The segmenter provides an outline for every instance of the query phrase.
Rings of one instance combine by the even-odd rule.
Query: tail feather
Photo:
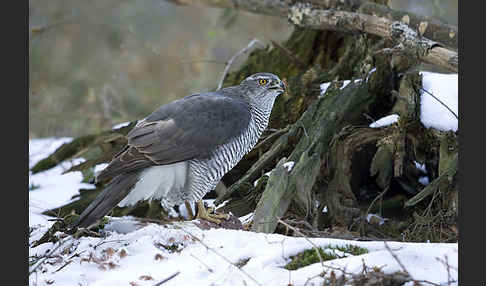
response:
[[[73,223],[72,227],[87,227],[103,217],[125,197],[130,191],[139,179],[139,172],[131,172],[118,175],[111,180],[104,189],[91,203],[82,213],[77,220]]]

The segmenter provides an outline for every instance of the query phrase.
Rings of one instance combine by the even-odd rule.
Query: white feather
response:
[[[181,198],[183,189],[186,182],[188,163],[186,162],[179,162],[172,164],[149,167],[141,173],[140,178],[128,195],[117,205],[120,207],[131,206],[142,200],[164,199],[169,198],[177,199],[177,193]]]

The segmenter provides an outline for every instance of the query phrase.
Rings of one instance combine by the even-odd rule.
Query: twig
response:
[[[408,274],[409,275],[410,275],[408,271],[403,264],[399,259],[397,256],[391,249],[388,245],[386,241],[384,241],[385,248],[386,248],[397,262],[404,272]]]
[[[227,258],[210,247],[200,239],[196,236],[194,235],[190,232],[180,227],[176,227],[179,229],[188,234],[192,238],[200,243],[207,249],[211,251],[218,256],[227,262],[232,265],[240,271],[258,285],[263,286],[260,282],[259,282],[253,277],[245,271],[236,265]],[[156,286],[160,284],[155,285]]]
[[[448,259],[447,255],[444,255],[445,259],[446,260],[443,260],[438,257],[436,257],[436,260],[442,263],[446,267],[447,273],[448,279],[447,277],[448,285],[451,285],[452,282],[456,282],[455,280],[451,279],[451,275],[450,270],[451,268],[457,271],[457,268],[456,268],[452,266],[448,263]]]
[[[93,249],[95,249],[99,246],[106,243],[117,242],[122,242],[127,240],[104,240],[107,238],[102,238],[100,242],[94,246],[93,245]]]
[[[60,267],[56,270],[55,269],[54,273],[59,271],[71,263],[73,260],[68,260],[64,265]]]
[[[155,286],[159,286],[172,279],[181,273],[179,272],[181,271],[177,271],[177,272],[168,277],[154,285]]]
[[[278,43],[272,40],[271,39],[271,43],[275,46],[281,50],[296,64],[299,69],[303,70],[306,68],[306,64],[299,59],[290,51],[286,48]]]
[[[308,283],[312,280],[318,277],[322,277],[323,275],[323,273],[319,273],[319,274],[309,277],[307,279],[304,285],[302,286],[307,286]]]
[[[278,221],[278,222],[291,229],[295,232],[300,235],[314,247],[319,259],[322,266],[324,267],[323,260],[321,255],[319,251],[319,247],[312,242],[308,237],[299,231],[299,230],[288,224],[279,218]]]
[[[50,251],[49,255],[46,255],[43,259],[38,262],[37,263],[29,272],[29,276],[34,272],[35,272],[40,265],[44,264],[47,259],[51,257],[52,257],[52,253],[53,253],[58,249],[66,242],[72,238],[73,237],[68,237],[64,240],[61,240],[57,246],[51,251]]]
[[[214,272],[209,266],[196,256],[191,253],[190,256],[191,256],[197,260],[208,269],[209,272],[212,273]]]
[[[247,46],[243,49],[239,51],[234,55],[230,58],[230,59],[226,64],[225,68],[221,77],[218,85],[217,90],[221,89],[221,88],[229,70],[234,60],[241,55],[249,51],[255,44],[260,44],[262,47],[263,45],[259,40],[255,38],[256,39],[251,40]]]
[[[420,89],[425,92],[431,96],[435,99],[441,104],[457,118],[455,119],[458,119],[458,115],[453,111],[444,103],[439,99],[431,93],[421,87]]]
[[[365,216],[367,216],[371,210],[374,205],[374,204],[378,199],[383,197],[383,196],[387,191],[389,189],[389,185],[387,185],[387,186],[379,195],[375,197],[369,206],[365,214]]]
[[[387,185],[387,186],[381,193],[376,196],[370,204],[365,214],[364,213],[364,217],[365,218],[361,219],[360,227],[359,225],[360,231],[363,230],[364,226],[364,220],[368,215],[375,203],[378,199],[382,198],[385,193],[386,193],[389,188],[389,185]],[[350,228],[354,225],[354,221],[353,223]],[[361,234],[359,234],[364,236],[364,233]],[[381,213],[380,214],[381,216]]]
[[[409,280],[418,283],[423,282],[421,283],[426,283],[437,286],[441,285],[425,280],[417,280],[413,279],[413,278],[403,264],[398,257],[391,249],[385,241],[384,243],[385,247],[390,253],[402,269],[411,279]]]
[[[190,61],[180,61],[179,64],[185,64],[202,63],[206,63],[223,64],[227,64],[224,62],[213,60],[192,60]]]

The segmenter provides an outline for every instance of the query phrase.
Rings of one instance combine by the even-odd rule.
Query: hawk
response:
[[[149,200],[159,200],[164,210],[183,203],[198,201],[198,218],[218,222],[222,214],[211,214],[206,211],[201,199],[208,192],[215,188],[222,177],[242,159],[255,145],[268,124],[269,119],[276,97],[285,92],[286,86],[276,75],[269,73],[256,73],[243,80],[239,85],[223,88],[217,91],[190,95],[162,106],[142,120],[126,135],[127,145],[115,155],[109,165],[96,176],[96,182],[110,180],[104,189],[81,214],[72,226],[79,227],[88,227],[104,216],[116,205],[121,207],[133,205],[140,201]]]

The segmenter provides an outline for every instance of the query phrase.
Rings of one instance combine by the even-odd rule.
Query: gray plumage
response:
[[[225,173],[235,166],[243,156],[252,149],[267,126],[271,111],[276,97],[285,91],[285,85],[277,76],[269,73],[257,73],[245,79],[240,85],[224,88],[214,92],[191,95],[162,106],[138,123],[127,135],[128,143],[113,159],[107,167],[96,176],[97,181],[111,180],[105,188],[83,212],[73,226],[87,227],[105,215],[115,206],[129,206],[139,201],[157,199],[166,210],[185,201],[197,201],[214,188]]]

